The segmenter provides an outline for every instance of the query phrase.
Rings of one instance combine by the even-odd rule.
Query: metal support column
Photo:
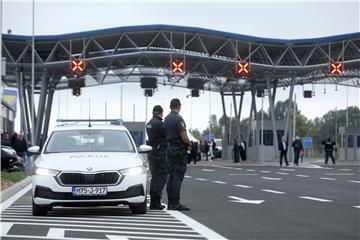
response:
[[[49,123],[51,114],[51,110],[53,101],[54,89],[50,87],[46,102],[45,117],[44,121],[44,125],[42,135],[43,135],[41,143],[41,146],[43,146],[47,138],[48,131],[49,127]]]
[[[251,142],[250,135],[251,128],[253,115],[253,112],[255,112],[255,116],[254,118],[256,121],[256,113],[257,113],[256,109],[255,92],[254,86],[252,82],[251,83],[251,95],[252,99],[251,103],[250,112],[249,120],[247,132],[247,139],[249,144]],[[252,142],[252,146],[255,146],[256,140]],[[256,136],[254,136],[254,139],[256,139]]]
[[[292,102],[294,89],[294,83],[295,77],[292,77],[290,91],[288,101],[288,105],[286,114],[285,125],[284,136],[286,136],[288,140],[289,141],[290,141],[289,134],[288,135],[289,124],[290,114]]]
[[[16,73],[15,71],[17,84],[19,98],[20,108],[20,132],[24,133],[24,136],[26,132],[25,121],[25,117],[24,104],[22,92],[23,92],[22,89],[21,79],[20,72],[18,68],[16,68]],[[26,139],[28,138],[25,135]]]
[[[221,96],[222,106],[223,111],[224,127],[225,129],[222,144],[222,159],[224,160],[229,159],[228,148],[228,147],[230,144],[231,143],[229,133],[229,128],[230,124],[228,121],[227,117],[225,104],[225,100],[223,92],[220,92]]]
[[[39,146],[41,142],[40,140],[42,127],[43,125],[44,114],[46,99],[47,94],[48,90],[48,79],[47,74],[45,69],[43,76],[43,78],[41,82],[41,86],[40,97],[38,107],[37,119],[35,123],[35,133],[34,131],[35,137],[35,145]]]
[[[238,112],[236,99],[234,89],[232,92],[233,104],[235,116],[236,130],[236,139],[240,140],[239,139],[240,133],[240,125],[238,117]]]
[[[27,100],[26,100],[29,104],[29,108],[32,109],[30,108],[34,107],[35,110],[35,106],[35,105],[32,101],[32,97],[31,86],[28,86],[26,90],[27,90]],[[33,132],[35,128],[35,124],[37,117],[35,113],[35,111],[34,112],[34,122],[32,122],[33,120],[30,112],[30,123],[31,127],[29,129],[30,133],[30,137],[32,134],[32,130]],[[33,105],[32,107],[31,105],[33,104]]]
[[[276,92],[277,88],[278,80],[275,80],[273,85],[272,100],[275,105]]]
[[[27,131],[25,132],[26,136],[26,139],[31,139],[31,130],[30,119],[29,102],[27,101],[28,99],[26,95],[27,95],[26,87],[26,83],[24,80],[23,76],[23,72],[20,72],[20,77],[22,84],[22,94],[24,103],[25,111],[25,117],[26,129]]]
[[[267,73],[266,78],[268,92],[268,96],[270,107],[271,118],[273,131],[273,137],[274,145],[273,143],[275,150],[275,158],[279,157],[278,156],[278,141],[276,125],[275,119],[274,104],[271,91],[270,81],[270,77]]]

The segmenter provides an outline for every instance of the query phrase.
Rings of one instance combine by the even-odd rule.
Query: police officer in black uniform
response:
[[[148,145],[152,146],[152,151],[149,152],[148,157],[150,165],[150,169],[152,177],[150,185],[150,209],[162,210],[166,207],[160,203],[162,195],[162,191],[166,183],[168,174],[167,170],[166,149],[166,145],[165,130],[163,120],[162,122],[163,110],[160,105],[156,105],[153,109],[153,118],[147,123],[146,128],[149,140],[148,141]]]
[[[325,154],[325,164],[327,165],[329,157],[330,157],[334,165],[335,165],[335,159],[333,155],[334,148],[334,144],[335,145],[337,144],[333,141],[331,141],[331,137],[330,139],[329,137],[327,141],[323,141],[324,148]]]
[[[186,132],[186,126],[184,121],[179,114],[181,108],[181,104],[179,99],[175,98],[171,100],[170,105],[171,113],[165,118],[164,122],[164,126],[166,131],[167,151],[167,156],[169,167],[169,176],[167,184],[168,206],[168,210],[191,210],[185,206],[180,203],[180,197],[181,185],[183,181],[187,166],[187,158],[186,160],[187,151],[191,144]]]

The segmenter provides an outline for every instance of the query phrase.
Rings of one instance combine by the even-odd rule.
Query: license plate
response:
[[[76,186],[72,187],[72,194],[75,196],[102,196],[107,194],[107,187],[74,187]]]

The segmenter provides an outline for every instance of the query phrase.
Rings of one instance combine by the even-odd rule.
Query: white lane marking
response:
[[[286,171],[295,171],[295,169],[286,169],[282,168],[279,170]]]
[[[260,204],[264,202],[266,200],[250,200],[234,196],[227,196],[232,199],[234,200],[228,200],[231,202],[245,203],[252,204]]]
[[[192,176],[185,175],[184,177],[187,178],[192,178]]]
[[[234,168],[237,170],[242,170],[242,168]]]
[[[217,181],[211,181],[214,183],[223,184],[227,184],[227,182]]]
[[[325,175],[332,176],[350,176],[355,174],[353,173],[325,173]]]
[[[65,229],[59,228],[50,228],[47,235],[47,238],[59,238],[61,239],[65,237]]]
[[[262,189],[261,191],[266,192],[278,194],[285,194],[285,192],[278,191],[266,189]]]
[[[228,174],[231,176],[238,176],[243,174]]]
[[[266,173],[270,173],[270,171],[261,171],[259,172]]]
[[[265,177],[261,177],[262,179],[271,180],[282,180],[282,178],[275,178]]]
[[[320,179],[324,180],[328,180],[333,181],[337,179],[332,178],[325,178],[321,177]]]
[[[351,171],[351,169],[338,169],[341,171]]]
[[[7,234],[11,228],[14,224],[15,223],[2,222],[0,225],[1,231],[0,231],[2,234],[0,235],[4,236],[2,235],[7,235]]]
[[[246,169],[247,172],[255,172],[255,170],[253,169]]]
[[[209,172],[215,172],[217,170],[213,169],[202,169],[202,171]]]
[[[186,225],[191,226],[192,229],[204,237],[208,239],[213,239],[226,240],[226,238],[222,236],[205,226],[193,219],[183,214],[179,211],[166,211],[174,217],[182,222],[188,224]]]
[[[31,190],[32,186],[32,183],[30,183],[30,184],[26,186],[21,190],[11,197],[2,203],[0,204],[0,208],[1,210],[5,210],[6,209],[21,197],[30,190]]]
[[[208,179],[200,178],[195,178],[195,180],[202,181],[208,181]]]
[[[332,202],[332,200],[325,199],[317,198],[306,196],[300,196],[300,198],[311,200],[323,202]]]
[[[53,238],[49,238],[45,236],[37,236],[17,235],[4,235],[0,237],[4,237],[8,238],[25,239],[39,239],[44,240],[42,239],[57,240],[62,240],[65,238],[60,238],[55,239]],[[84,238],[67,238],[67,240],[84,240]],[[91,240],[105,240],[103,239],[99,239],[91,238]],[[135,238],[137,237],[133,237],[131,238]],[[149,239],[148,237],[147,239]]]
[[[252,186],[242,185],[236,184],[232,186],[238,187],[245,188],[254,188]]]
[[[308,175],[299,175],[301,174],[295,176],[306,178],[311,177]]]
[[[276,172],[276,174],[281,175],[289,175],[289,173],[280,172]]]
[[[128,238],[122,236],[116,235],[104,235],[110,240],[128,240]]]
[[[360,210],[360,206],[352,206],[355,208],[359,208]]]
[[[148,232],[130,231],[136,229],[129,227],[128,229],[130,230],[124,229],[126,230],[113,230],[115,229],[119,229],[119,227],[109,226],[99,226],[103,229],[108,229],[108,230],[92,229],[90,229],[95,227],[93,226],[74,224],[65,224],[41,223],[29,222],[25,222],[17,221],[16,224],[36,226],[54,226],[59,227],[70,228],[71,227],[70,231],[77,231],[92,232],[96,232],[109,233],[110,230],[111,233],[120,234],[127,234],[146,235],[146,239],[147,239],[147,235],[158,235],[178,237],[185,237],[183,236],[192,237],[199,237],[199,235],[185,234],[181,234],[176,231],[174,233],[168,232],[170,233]],[[191,230],[190,233],[192,233],[196,234],[197,232]],[[150,231],[155,229],[153,228],[149,228]],[[193,230],[193,226],[189,225]],[[73,229],[77,227],[81,229]],[[170,214],[171,214],[170,211],[166,211]],[[181,223],[186,223],[187,225],[187,222],[183,222]],[[144,239],[144,237],[141,238]],[[43,238],[42,236],[41,239]]]
[[[347,182],[356,183],[360,183],[360,181],[350,180]]]

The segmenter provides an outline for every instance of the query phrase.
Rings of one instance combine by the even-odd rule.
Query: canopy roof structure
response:
[[[346,85],[360,87],[359,81],[360,73],[360,32],[342,35],[319,38],[290,40],[286,39],[273,39],[256,37],[192,27],[164,25],[147,25],[141,26],[122,27],[61,35],[41,36],[35,36],[35,88],[39,91],[43,77],[49,78],[49,87],[56,89],[63,89],[68,88],[68,80],[76,77],[70,70],[70,61],[75,58],[85,59],[86,65],[86,71],[84,75],[87,86],[125,82],[140,82],[140,76],[156,77],[158,84],[201,89],[220,92],[238,92],[249,91],[252,83],[255,89],[266,89],[266,78],[278,87],[290,85],[291,79],[297,84],[317,83]],[[9,86],[17,86],[17,75],[20,71],[28,87],[31,83],[32,36],[26,36],[3,34],[2,49],[2,54],[6,61],[6,74],[3,80]],[[250,73],[244,78],[236,74],[236,64],[240,61],[248,62],[250,66]],[[174,75],[171,70],[171,61],[175,59],[181,59],[185,66],[185,71],[181,74]],[[329,75],[329,67],[332,62],[338,62],[343,64],[344,71],[339,75]]]

